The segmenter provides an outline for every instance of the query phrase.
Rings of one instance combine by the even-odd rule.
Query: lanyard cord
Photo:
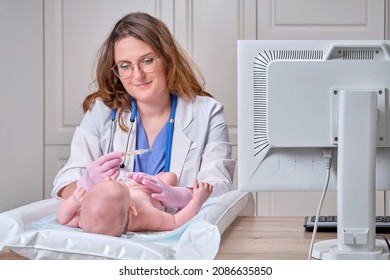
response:
[[[134,123],[137,112],[137,109],[136,104],[134,99],[132,99],[131,102],[132,110],[130,120],[130,125],[129,130],[127,135],[126,148],[125,147],[126,153],[128,150],[129,143],[130,139],[130,136]],[[111,112],[112,127],[111,132],[111,136],[110,140],[109,149],[108,151],[112,151],[113,142],[115,127],[116,115],[117,109],[113,109]],[[125,166],[125,162],[126,158],[123,158],[121,165],[120,163],[120,168],[124,168]]]
[[[164,172],[168,172],[170,170],[171,154],[172,147],[173,133],[174,124],[175,120],[175,116],[177,101],[177,96],[171,94],[172,103],[171,106],[171,111],[169,121],[167,134],[166,141],[166,150],[165,161]]]
[[[113,142],[115,130],[116,115],[117,109],[113,109],[111,112],[111,119],[112,123],[111,128],[111,134],[108,148],[107,153],[111,152],[113,147]]]
[[[132,131],[135,120],[137,113],[137,109],[135,99],[134,101],[133,97],[131,101],[132,111],[130,119],[130,125],[129,130],[127,136],[126,146],[125,150],[127,153],[129,144],[130,139],[130,135]],[[120,168],[124,168],[125,167],[125,163],[126,157],[125,158],[124,157],[120,166]]]

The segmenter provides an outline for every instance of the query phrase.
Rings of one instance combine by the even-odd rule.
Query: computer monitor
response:
[[[329,174],[329,188],[337,191],[337,211],[338,221],[337,240],[317,242],[313,253],[314,257],[324,259],[374,259],[389,258],[386,245],[375,237],[375,190],[390,190],[390,117],[389,113],[390,67],[390,41],[326,40],[239,40],[238,45],[238,189],[244,191],[319,191],[323,189],[325,180]],[[333,156],[330,174],[325,158],[330,152]]]

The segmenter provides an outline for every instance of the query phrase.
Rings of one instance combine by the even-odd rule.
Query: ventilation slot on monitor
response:
[[[263,51],[255,58],[253,67],[253,78],[254,94],[253,98],[254,110],[254,156],[256,156],[262,151],[269,146],[269,142],[267,136],[267,78],[266,74],[268,65],[275,60],[323,60],[323,50],[275,50],[273,51]]]
[[[345,60],[373,60],[374,58],[375,53],[374,50],[343,50],[342,53],[342,58]]]

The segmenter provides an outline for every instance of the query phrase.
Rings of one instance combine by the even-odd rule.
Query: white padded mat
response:
[[[55,198],[48,199],[29,204],[0,214],[0,250],[11,250],[30,259],[136,259],[140,260],[151,259],[214,259],[219,249],[221,235],[225,230],[243,210],[251,206],[253,198],[251,194],[237,191],[232,191],[219,197],[210,197],[203,206],[199,213],[190,221],[184,225],[172,231],[161,232],[127,233],[120,238],[95,234],[84,233],[79,229],[67,227],[59,224],[55,217],[55,212],[61,201]]]

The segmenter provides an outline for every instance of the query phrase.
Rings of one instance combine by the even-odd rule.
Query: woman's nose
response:
[[[142,78],[145,74],[139,67],[138,65],[134,65],[133,70],[133,77],[136,79]]]

